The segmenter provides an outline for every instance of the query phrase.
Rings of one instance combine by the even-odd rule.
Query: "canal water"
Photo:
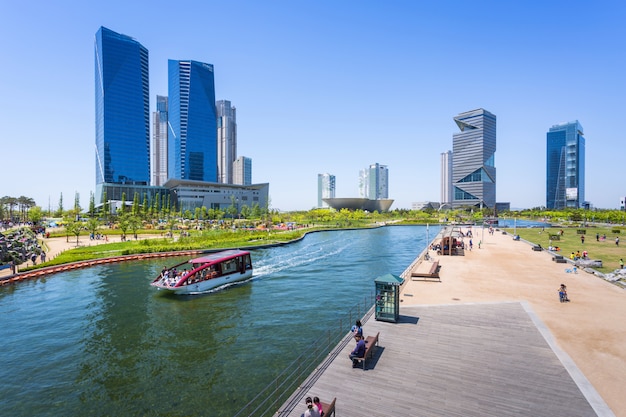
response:
[[[52,275],[48,278],[0,288],[0,347],[0,414],[8,416],[232,416],[252,399],[329,328],[337,325],[338,318],[374,293],[374,278],[387,273],[400,274],[439,231],[439,227],[394,226],[368,230],[339,231],[312,233],[299,242],[281,247],[253,250],[254,275],[251,280],[207,295],[180,297],[165,294],[148,285],[164,266],[164,260],[149,260],[105,265]],[[165,262],[171,264],[184,259],[170,257]]]

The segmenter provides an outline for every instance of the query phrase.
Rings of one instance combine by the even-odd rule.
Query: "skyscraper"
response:
[[[452,173],[453,156],[451,151],[448,151],[441,154],[441,184],[440,201],[441,205],[446,204],[451,204],[453,200]]]
[[[550,128],[547,134],[547,163],[546,186],[546,205],[547,209],[580,208],[584,207],[585,197],[585,140],[581,124],[577,121],[555,125]]]
[[[318,174],[318,202],[317,207],[321,208],[330,206],[321,199],[328,198],[335,198],[335,188],[336,190],[335,181],[336,183],[335,176],[327,173],[323,174]]]
[[[230,101],[225,100],[221,100],[216,102],[217,114],[217,138],[218,178],[219,183],[233,184],[233,163],[237,158],[237,135],[236,112],[236,108],[232,106]]]
[[[168,97],[157,95],[156,111],[153,114],[153,132],[150,153],[151,181],[149,185],[162,186],[167,181],[168,143]]]
[[[190,60],[169,60],[168,73],[168,114],[170,129],[168,136],[168,178],[212,182],[217,182],[217,119],[215,97],[213,65]]]
[[[453,207],[473,205],[494,208],[496,201],[496,173],[495,162],[496,140],[496,116],[482,108],[458,114],[454,119],[461,132],[453,134],[452,167]]]
[[[95,52],[96,168],[96,202],[101,203],[103,184],[121,184],[148,185],[150,181],[150,135],[148,50],[131,37],[117,33],[102,26],[95,35]]]
[[[373,200],[384,199],[388,199],[388,170],[387,166],[376,163],[365,169],[360,171],[359,178],[359,195],[361,198],[365,198]]]
[[[244,156],[240,156],[242,157],[237,158],[233,164],[233,184],[240,185],[252,185],[252,159]]]

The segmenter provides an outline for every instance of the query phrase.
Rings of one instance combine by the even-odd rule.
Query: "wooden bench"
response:
[[[434,279],[440,281],[439,271],[440,267],[439,265],[439,261],[435,261],[431,266],[429,272],[427,273],[421,272],[412,272],[411,275],[412,279],[415,278],[430,279]]]
[[[367,359],[372,357],[373,355],[373,348],[378,345],[378,340],[380,332],[379,332],[374,336],[367,336],[365,340],[366,348],[366,350],[363,357],[357,358],[356,359],[362,362],[363,370],[365,370],[366,362]]]
[[[332,402],[331,403],[327,403],[320,401],[321,406],[322,404],[323,416],[326,417],[335,416],[335,406],[336,398],[333,398]]]
[[[532,248],[533,251],[541,251],[544,249],[540,246],[542,245],[534,245]]]

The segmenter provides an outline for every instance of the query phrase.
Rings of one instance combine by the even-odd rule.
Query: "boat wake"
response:
[[[325,259],[331,258],[340,254],[349,249],[353,244],[349,241],[344,241],[341,246],[326,248],[314,243],[309,244],[295,250],[290,248],[281,254],[276,254],[277,249],[272,249],[272,258],[267,260],[262,256],[255,260],[255,267],[253,276],[253,280],[294,268],[319,263]]]

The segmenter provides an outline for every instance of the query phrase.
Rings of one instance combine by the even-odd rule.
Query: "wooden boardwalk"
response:
[[[336,396],[336,414],[341,417],[383,416],[387,417],[446,416],[492,416],[496,417],[511,416],[614,416],[612,412],[567,355],[556,347],[549,332],[525,302],[401,307],[400,322],[395,324],[376,321],[372,316],[364,325],[365,335],[380,333],[379,345],[365,370],[352,367],[348,355],[355,342],[348,336],[275,415],[300,417],[305,409],[304,397],[317,396],[328,403]]]

